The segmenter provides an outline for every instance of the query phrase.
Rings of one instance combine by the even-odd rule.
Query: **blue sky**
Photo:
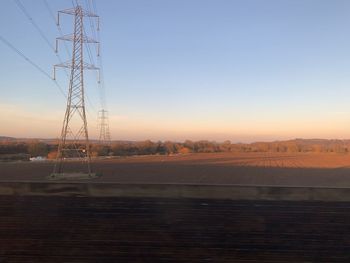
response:
[[[207,139],[220,141],[229,139],[235,142],[295,138],[350,138],[350,2],[337,0],[241,0],[134,0],[122,1],[94,0],[101,19],[101,44],[107,102],[113,139],[140,140],[144,139],[161,140]],[[23,137],[58,137],[65,107],[65,100],[53,83],[6,46],[0,42],[0,111],[0,134]],[[51,73],[53,64],[58,63],[57,57],[12,0],[3,0],[0,12],[0,34],[46,71]],[[21,1],[24,6],[52,43],[59,34],[43,0]],[[91,137],[97,137],[96,112],[100,108],[99,93],[94,73],[86,72],[86,91],[88,95],[89,126]],[[54,12],[73,6],[69,0],[47,1]],[[62,20],[62,28],[65,33],[70,33],[72,20],[68,17]],[[63,88],[67,89],[66,77],[61,71],[57,76]],[[64,48],[60,45],[60,55],[65,57]],[[80,1],[83,6],[87,1]]]

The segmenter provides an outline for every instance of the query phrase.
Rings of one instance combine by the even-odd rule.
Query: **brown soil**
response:
[[[290,153],[214,153],[212,154],[190,154],[167,156],[146,156],[124,157],[105,159],[95,159],[93,165],[94,171],[104,174],[101,178],[95,179],[95,181],[104,182],[139,183],[173,183],[208,184],[246,184],[312,186],[350,187],[350,154],[344,154]],[[29,181],[41,181],[52,172],[54,162],[13,162],[11,163],[0,163],[0,181],[20,180]],[[67,163],[67,168],[77,171],[82,165],[75,162]]]

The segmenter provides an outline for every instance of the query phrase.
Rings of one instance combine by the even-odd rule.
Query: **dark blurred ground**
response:
[[[350,203],[318,202],[263,201],[199,200],[191,199],[119,198],[62,197],[0,196],[0,262],[177,262],[350,262]]]

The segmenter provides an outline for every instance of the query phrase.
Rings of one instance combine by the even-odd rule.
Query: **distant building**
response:
[[[30,161],[46,161],[47,159],[47,158],[42,156],[38,156],[36,157],[32,157],[31,156]]]

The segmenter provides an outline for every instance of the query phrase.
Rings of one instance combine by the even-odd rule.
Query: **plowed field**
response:
[[[104,175],[100,178],[94,180],[127,183],[172,183],[217,184],[251,184],[274,185],[322,186],[350,187],[350,154],[332,154],[300,153],[294,154],[282,153],[214,153],[210,154],[195,154],[164,156],[144,156],[105,158],[93,160],[93,170]],[[49,162],[32,162],[0,163],[0,180],[4,181],[15,180],[28,180],[41,181],[52,172],[54,163]],[[68,167],[78,171],[82,165],[76,162],[69,162]]]

